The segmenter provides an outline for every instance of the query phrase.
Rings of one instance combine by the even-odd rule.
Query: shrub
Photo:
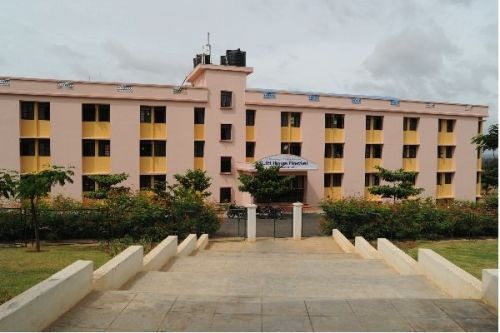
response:
[[[437,205],[432,199],[420,200],[408,200],[393,204],[374,202],[358,199],[344,199],[346,200],[334,201],[328,200],[321,203],[324,214],[322,222],[322,229],[325,234],[330,234],[332,229],[340,229],[349,239],[359,235],[369,239],[375,239],[381,237],[399,240],[432,239],[458,237],[469,237],[496,236],[498,228],[497,210],[484,203],[477,204],[468,202],[453,202],[447,205]]]

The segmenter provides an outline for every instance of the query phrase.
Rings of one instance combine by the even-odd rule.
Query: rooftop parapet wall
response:
[[[399,113],[416,113],[433,115],[452,116],[461,116],[484,117],[488,117],[488,106],[482,105],[471,105],[456,103],[445,103],[420,101],[404,100],[388,97],[374,97],[357,95],[343,95],[282,91],[255,89],[246,89],[246,106],[265,106],[292,107],[314,109],[363,110],[361,111],[391,111]]]
[[[73,81],[54,80],[50,79],[22,78],[12,77],[0,84],[0,95],[4,94],[40,96],[52,96],[88,98],[118,99],[172,101],[204,103],[208,102],[208,90],[204,88],[184,87],[179,92],[176,86],[169,85],[146,84],[111,82]]]

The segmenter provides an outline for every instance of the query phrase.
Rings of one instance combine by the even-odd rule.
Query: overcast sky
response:
[[[211,32],[212,55],[217,62],[226,49],[240,48],[247,51],[247,65],[255,68],[248,80],[248,87],[387,96],[401,98],[483,104],[490,105],[490,123],[497,122],[498,58],[498,12],[496,0],[386,0],[231,1],[124,1],[51,1],[12,1],[2,0],[0,18],[2,29],[0,36],[0,76],[21,76],[80,80],[85,79],[131,82],[179,84],[192,68],[192,59],[206,41],[206,32]]]

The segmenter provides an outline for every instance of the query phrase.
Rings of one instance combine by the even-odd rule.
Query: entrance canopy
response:
[[[279,166],[281,171],[288,171],[292,172],[313,170],[317,170],[317,165],[314,163],[299,156],[287,154],[277,154],[275,155],[268,156],[256,161],[258,162],[262,162],[265,167],[275,166]],[[250,172],[255,171],[254,163],[241,163],[237,165],[237,169],[241,171],[248,171]]]

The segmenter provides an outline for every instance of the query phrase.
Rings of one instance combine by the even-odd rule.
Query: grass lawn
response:
[[[46,246],[42,245],[41,252],[37,253],[33,248],[0,248],[0,304],[23,292],[39,282],[45,279],[70,264],[79,259],[86,260],[93,260],[95,269],[100,266],[110,259],[110,256],[104,252],[96,245],[70,245]]]
[[[476,240],[454,240],[432,241],[401,242],[396,245],[415,259],[417,259],[417,248],[427,248],[432,250],[439,254],[471,274],[480,279],[482,274],[482,269],[491,268],[498,268],[498,239],[480,239]]]

